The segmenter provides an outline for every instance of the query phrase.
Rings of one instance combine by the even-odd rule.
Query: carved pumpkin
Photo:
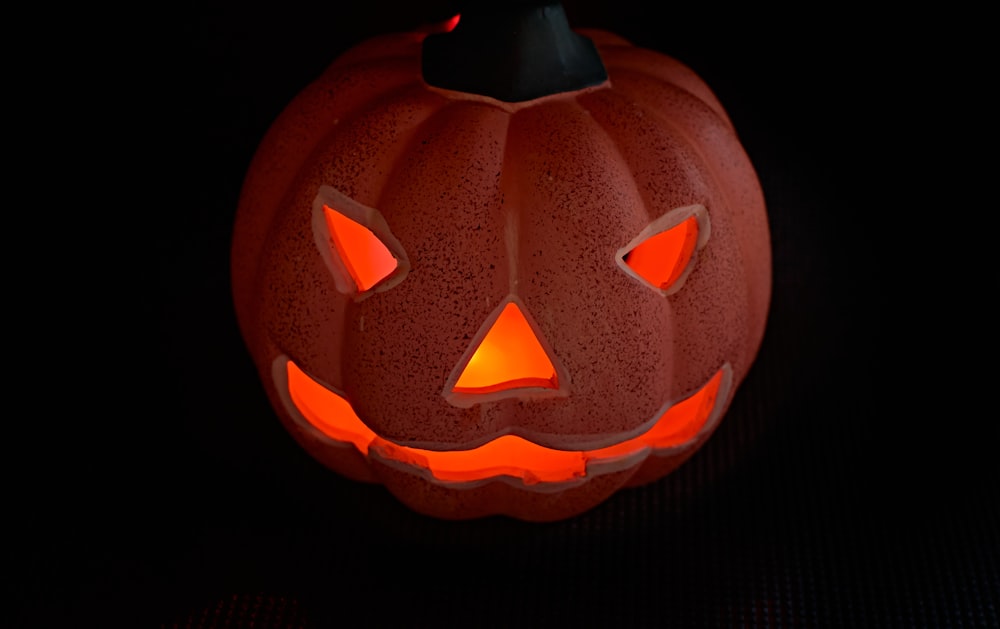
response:
[[[274,409],[293,438],[316,459],[349,479],[382,484],[402,502],[420,513],[451,520],[499,514],[530,521],[550,521],[574,516],[603,502],[617,490],[659,480],[689,458],[717,428],[762,342],[771,290],[770,242],[762,190],[727,114],[704,82],[677,60],[599,30],[570,31],[560,5],[542,3],[505,14],[533,35],[531,68],[585,59],[567,70],[501,77],[497,66],[482,72],[431,63],[445,52],[474,69],[477,54],[452,51],[498,32],[496,14],[467,14],[453,31],[392,34],[371,39],[344,53],[285,109],[265,136],[247,173],[236,218],[231,261],[235,306],[240,328]]]

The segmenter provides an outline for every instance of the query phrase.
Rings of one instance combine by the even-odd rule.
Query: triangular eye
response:
[[[402,245],[392,234],[385,219],[380,212],[351,198],[330,186],[321,186],[313,202],[312,227],[315,243],[332,276],[338,291],[359,301],[396,285],[402,281],[410,270],[410,264]]]
[[[397,261],[390,251],[371,230],[325,204],[323,209],[329,231],[333,239],[337,252],[354,282],[359,292],[367,291],[376,284],[390,275],[397,268]]]
[[[697,241],[698,228],[696,219],[692,216],[675,226],[651,236],[626,253],[622,260],[635,272],[653,286],[665,290],[680,276],[690,259]]]
[[[488,330],[462,371],[453,388],[453,393],[489,393],[517,388],[534,387],[558,389],[558,380],[555,367],[521,311],[514,302],[508,302]]]
[[[708,235],[708,223],[707,214],[702,206],[688,206],[666,215],[652,224],[638,237],[618,254],[619,264],[631,274],[663,294],[670,294],[678,289],[692,267],[696,251],[705,245]],[[687,216],[677,222],[679,212]]]

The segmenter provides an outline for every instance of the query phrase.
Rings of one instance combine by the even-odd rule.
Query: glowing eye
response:
[[[666,296],[678,290],[693,267],[697,251],[706,245],[709,234],[709,225],[707,212],[703,206],[695,205],[677,209],[661,217],[650,225],[627,246],[618,252],[618,263],[625,271]]]
[[[397,267],[397,260],[390,251],[371,230],[334,209],[324,204],[323,208],[328,228],[340,258],[354,282],[359,292],[366,291],[390,275]]]
[[[311,225],[315,244],[330,273],[338,291],[360,301],[403,282],[410,269],[410,264],[402,245],[394,236],[381,212],[358,201],[330,186],[321,186],[313,202]]]
[[[697,241],[698,228],[696,219],[692,216],[681,223],[667,230],[657,233],[642,242],[625,254],[624,261],[631,269],[653,286],[665,290],[679,277],[689,262]]]

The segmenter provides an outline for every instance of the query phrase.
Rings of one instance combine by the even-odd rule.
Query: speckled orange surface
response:
[[[764,198],[754,170],[722,105],[700,79],[676,60],[601,31],[583,30],[597,45],[610,77],[603,85],[515,104],[429,87],[420,79],[420,33],[388,35],[368,41],[342,55],[291,103],[266,134],[247,173],[234,228],[232,266],[234,301],[241,330],[276,413],[305,450],[340,474],[384,485],[412,509],[437,517],[462,520],[496,513],[538,522],[569,517],[596,506],[619,488],[653,481],[674,470],[709,438],[749,369],[762,340],[771,292],[771,252]],[[468,450],[509,434],[550,449],[593,451],[642,435],[666,409],[696,392],[721,370],[727,374],[714,406],[693,436],[683,443],[592,461],[584,474],[564,481],[534,482],[504,474],[460,481],[440,480],[406,449],[438,451]],[[491,318],[510,300],[518,304],[558,372],[558,387],[511,389],[457,402],[447,389]],[[319,217],[323,205],[341,205],[340,211],[370,228],[401,261],[395,273],[371,290],[358,294],[338,271],[336,253]],[[631,273],[619,258],[629,244],[691,216],[698,218],[699,244],[676,285],[658,291]],[[350,403],[359,418],[385,445],[361,450],[318,429],[291,402],[283,366],[288,361]]]

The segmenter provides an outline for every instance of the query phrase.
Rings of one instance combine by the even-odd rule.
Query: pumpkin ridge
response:
[[[427,121],[437,115],[448,104],[446,100],[426,93],[420,85],[410,81],[376,95],[339,120],[337,124],[330,127],[316,144],[307,161],[318,164],[315,176],[322,185],[330,185],[358,201],[380,210],[383,195],[387,187],[385,183],[395,176],[399,161],[410,149],[412,139]],[[386,134],[377,141],[379,149],[371,152],[389,156],[387,160],[390,164],[385,171],[375,176],[366,169],[350,174],[339,166],[337,155],[331,156],[326,154],[332,139],[339,134],[356,132],[367,128],[366,144],[376,143],[375,134],[384,128],[391,128],[394,134]],[[397,108],[402,112],[413,107],[414,96],[428,99],[420,119],[414,120],[407,129],[391,125],[390,117],[365,119],[373,111],[391,111]],[[335,179],[329,175],[334,172],[343,175],[343,180]],[[375,167],[378,162],[374,160],[367,168]],[[363,186],[359,183],[366,180],[368,184]],[[362,188],[366,189],[367,193],[361,194]]]
[[[593,121],[607,137],[610,145],[614,146],[614,152],[619,164],[628,174],[631,185],[637,196],[642,200],[643,206],[641,213],[644,228],[650,223],[660,218],[665,214],[678,208],[690,205],[704,205],[704,198],[686,198],[673,204],[669,207],[657,207],[664,204],[653,199],[653,193],[647,185],[637,177],[642,156],[631,155],[624,147],[625,143],[620,135],[627,131],[615,129],[611,123],[615,117],[614,106],[625,107],[632,105],[638,106],[644,116],[648,114],[657,120],[659,126],[668,130],[677,143],[701,161],[697,170],[699,175],[704,171],[704,156],[699,152],[689,136],[669,121],[660,120],[648,106],[633,98],[628,94],[609,92],[591,95],[581,95],[581,99],[592,101],[582,105],[591,115]],[[708,182],[702,182],[703,187]]]
[[[632,46],[605,46],[598,47],[603,56],[606,52],[605,63],[611,81],[615,81],[620,76],[636,75],[642,77],[647,81],[672,86],[694,98],[710,108],[717,115],[724,120],[729,128],[734,130],[734,125],[718,97],[711,89],[689,66],[674,58],[661,55],[651,56],[649,51]],[[659,65],[651,67],[653,62]]]
[[[680,123],[667,113],[663,111],[663,107],[652,104],[645,98],[641,96],[641,91],[636,88],[630,89],[627,80],[624,86],[620,83],[616,83],[616,94],[610,95],[620,99],[624,103],[630,103],[640,109],[643,115],[656,120],[659,127],[668,130],[678,143],[693,157],[697,159],[697,171],[703,175],[704,184],[711,182],[716,185],[705,185],[709,188],[718,187],[717,182],[726,181],[702,146],[701,138],[686,124]],[[652,77],[660,88],[669,90],[674,93],[689,96],[692,102],[696,103],[707,113],[714,114],[714,110],[695,95],[673,84],[663,82],[659,79]],[[693,198],[684,202],[704,204],[711,212],[712,208],[707,199]],[[732,129],[726,124],[721,131],[725,135],[733,135]],[[633,73],[647,81],[651,76],[640,73]],[[606,124],[596,118],[594,119],[602,128],[606,128]],[[645,192],[646,187],[636,185],[640,192]],[[626,165],[630,168],[629,172],[633,173],[632,166],[626,159]],[[717,120],[716,116],[710,114],[710,119]],[[729,198],[725,198],[726,203],[732,202]]]
[[[450,100],[438,94],[439,100],[437,106],[432,106],[425,117],[408,130],[408,137],[403,141],[390,142],[390,149],[396,153],[383,177],[384,182],[390,182],[398,180],[398,175],[406,160],[406,156],[414,153],[414,148],[424,140],[420,139],[427,137],[427,130],[430,125],[447,110],[459,105],[459,103]],[[378,187],[378,195],[375,200],[375,207],[380,209],[385,206],[387,197],[394,192],[392,186],[384,184]],[[425,86],[421,85],[417,90],[425,92]]]
[[[680,129],[686,126],[670,116],[664,109],[664,103],[650,103],[648,97],[644,96],[641,83],[669,93],[681,100],[709,113],[711,118],[720,120],[728,133],[735,133],[728,116],[720,116],[718,110],[696,93],[682,86],[651,73],[642,72],[631,68],[619,68],[614,77],[614,86],[619,96],[626,97],[635,104],[642,107],[644,112],[656,116],[658,121],[675,129]],[[691,144],[697,145],[689,131],[684,131]]]
[[[637,82],[650,80],[645,73],[626,70],[624,81],[618,80],[615,84],[616,91],[628,98],[646,114],[655,117],[661,127],[674,131],[698,159],[699,169],[707,178],[716,197],[715,203],[703,202],[711,213],[719,205],[729,208],[725,215],[732,213],[738,216],[755,212],[752,201],[742,202],[742,198],[763,200],[759,182],[752,164],[728,116],[720,117],[711,105],[679,85],[653,78],[653,88],[689,98],[692,104],[708,114],[705,122],[712,121],[718,125],[712,128],[703,123],[694,128],[688,123],[681,124],[660,107],[654,106],[642,93]],[[760,238],[769,241],[766,226],[758,226],[758,231],[738,238],[739,246],[735,249],[741,261],[749,259],[749,253],[757,249]],[[723,165],[711,156],[719,154],[743,155],[742,165]],[[738,221],[732,217],[727,221],[714,221],[714,230],[727,230]],[[747,168],[739,186],[733,187],[733,168]],[[747,282],[756,268],[753,264],[741,264],[742,274]],[[755,312],[759,309],[752,302],[754,295],[746,293],[747,312]],[[769,294],[760,295],[761,303],[769,303]],[[724,144],[724,151],[713,148],[716,143]],[[756,327],[762,330],[765,314]],[[706,128],[713,137],[707,138]],[[752,361],[752,354],[747,358],[747,363]],[[771,267],[769,258],[765,267]]]
[[[306,87],[302,94],[280,114],[279,118],[310,116],[310,108],[314,109],[313,115],[324,120],[330,120],[330,112],[321,104],[329,102],[331,95],[336,94],[336,107],[344,107],[342,113],[332,119],[336,122],[324,133],[350,122],[379,103],[422,85],[413,60],[405,57],[392,57],[376,60],[365,60],[348,66],[341,72],[326,71]],[[323,144],[322,138],[313,137],[313,145]],[[381,82],[373,85],[372,76],[383,78]],[[345,106],[344,103],[353,100],[352,104]]]
[[[393,66],[399,67],[399,62],[349,70],[346,75],[328,70],[308,85],[278,115],[263,137],[248,168],[238,205],[238,214],[231,243],[232,265],[249,271],[237,276],[232,288],[233,298],[241,307],[248,307],[255,289],[249,279],[255,277],[260,253],[266,245],[264,235],[270,229],[302,178],[301,168],[324,146],[331,133],[371,108],[370,104],[390,93],[400,93],[420,83],[415,77],[404,72],[391,72]],[[363,79],[366,73],[379,68],[385,86],[373,95],[366,93],[372,82]],[[341,107],[350,102],[336,119],[338,124],[330,124],[329,94],[337,92],[336,106]]]
[[[698,161],[698,168],[713,196],[703,202],[711,214],[720,214],[713,222],[713,231],[720,235],[734,229],[741,221],[735,217],[754,212],[753,202],[743,202],[743,198],[754,199],[762,195],[754,170],[728,118],[720,119],[708,104],[676,84],[655,80],[655,89],[666,90],[672,93],[691,97],[697,107],[710,115],[705,119],[719,125],[709,131],[716,134],[706,142],[705,124],[694,127],[679,122],[665,113],[662,107],[654,107],[629,84],[636,77],[646,77],[643,73],[627,72],[628,78],[624,84],[620,80],[616,85],[617,90],[658,121],[659,125],[674,132]],[[741,281],[733,283],[744,289],[751,284],[752,275],[759,266],[750,263],[760,239],[768,240],[766,233],[738,233],[729,236],[737,243],[731,251],[730,268],[741,275]],[[734,178],[731,169],[741,166],[725,166],[712,156],[720,154],[743,154],[746,159],[747,168],[745,182],[736,187],[732,183],[740,178]],[[759,308],[756,299],[765,304],[769,301],[769,293],[757,296],[748,290],[743,290],[739,298],[744,305],[739,312],[756,312]],[[737,368],[744,371],[753,360],[757,350],[753,348],[746,353],[735,351],[742,358],[731,360]],[[748,335],[762,335],[766,314],[752,326],[755,331]],[[724,144],[725,151],[705,149],[717,143]],[[743,339],[732,338],[733,346],[741,347],[744,343]],[[769,258],[765,267],[771,267]],[[723,207],[728,209],[724,212],[718,212]],[[712,256],[710,250],[703,255]],[[702,133],[694,133],[695,128]]]
[[[641,199],[643,207],[634,210],[644,217],[644,222],[648,222],[651,216],[650,211],[652,206],[644,188],[636,180],[634,169],[621,148],[621,143],[616,134],[612,132],[606,122],[592,115],[590,108],[583,102],[593,94],[579,94],[574,100],[581,113],[591,119],[602,134],[607,144],[611,149],[615,165],[623,172],[627,174],[627,180],[630,187],[630,191]]]

